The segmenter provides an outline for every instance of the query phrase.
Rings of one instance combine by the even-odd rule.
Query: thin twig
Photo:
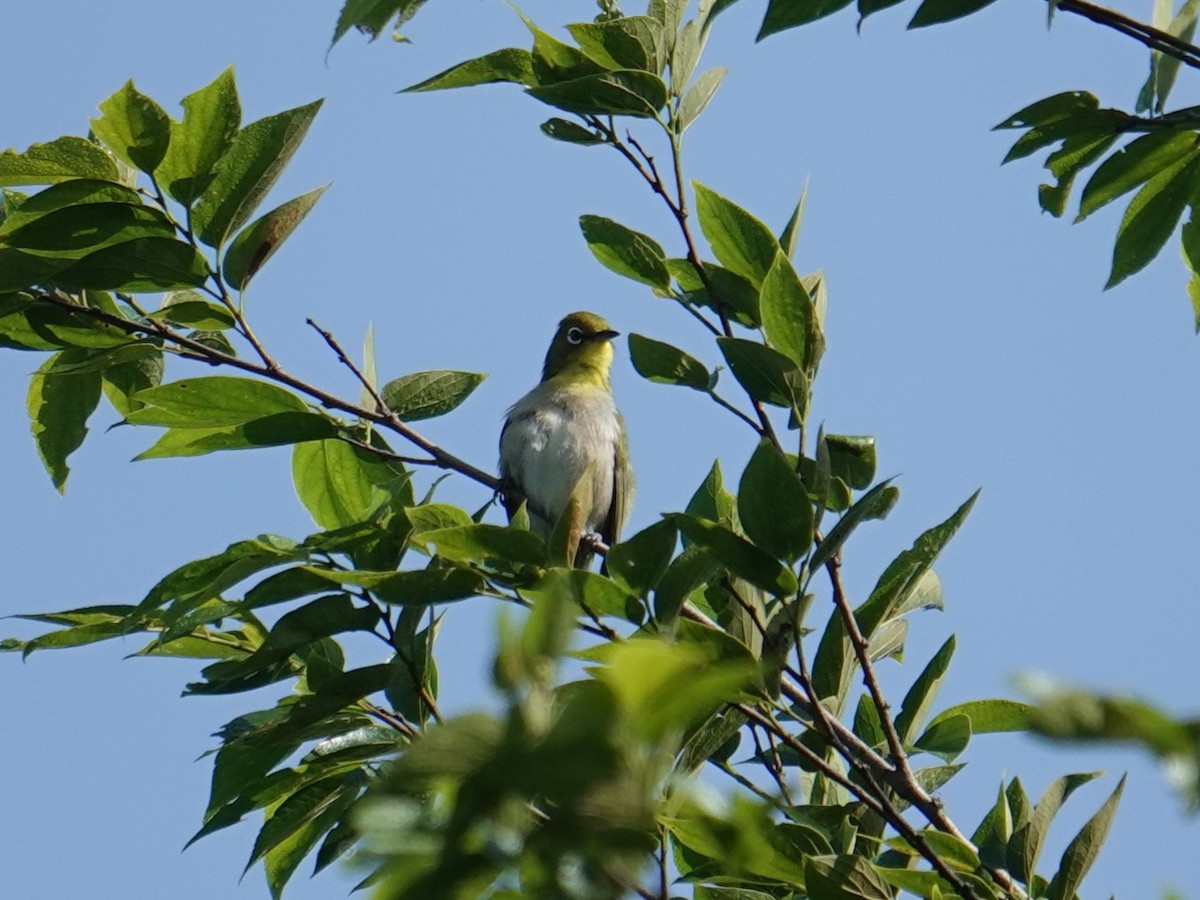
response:
[[[867,807],[878,814],[904,838],[964,900],[979,900],[979,895],[931,846],[922,834],[903,817],[886,799],[885,795],[879,791],[872,793],[852,781],[791,734],[770,716],[745,703],[733,705],[748,718],[774,733],[782,742],[828,778],[843,787]]]
[[[760,424],[756,422],[742,411],[720,396],[714,391],[710,389],[707,393],[718,405],[732,413],[748,425],[761,436],[763,434],[763,430]]]
[[[196,358],[213,365],[222,365],[248,372],[290,387],[305,395],[327,409],[336,410],[376,423],[398,434],[430,455],[438,467],[455,471],[494,491],[501,490],[501,482],[497,477],[453,455],[415,431],[394,414],[387,415],[344,400],[290,374],[277,365],[273,368],[222,352],[154,320],[136,322],[90,307],[86,307],[50,293],[40,292],[38,298],[64,310],[114,326],[131,335],[155,337],[183,348]]]
[[[348,356],[331,332],[320,327],[312,317],[308,317],[305,322],[316,331],[334,352],[340,362],[351,371],[376,404],[376,411],[382,414],[390,413],[389,407],[375,386]]]

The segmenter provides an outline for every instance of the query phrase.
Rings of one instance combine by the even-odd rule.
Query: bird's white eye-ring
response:
[[[572,326],[574,327],[569,328],[566,334],[567,341],[573,345],[580,345],[583,341],[583,334],[580,328]]]

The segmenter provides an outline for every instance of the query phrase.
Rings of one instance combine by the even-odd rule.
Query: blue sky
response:
[[[876,435],[882,475],[897,475],[903,498],[888,520],[865,529],[846,553],[847,589],[861,601],[891,557],[982,485],[980,503],[939,564],[948,610],[914,620],[906,667],[884,667],[895,696],[951,631],[960,641],[943,702],[1014,694],[1013,675],[1038,670],[1081,684],[1144,695],[1179,713],[1195,713],[1200,471],[1194,464],[1200,355],[1174,244],[1144,273],[1103,294],[1119,209],[1108,209],[1076,228],[1038,214],[1034,160],[999,168],[1012,136],[989,128],[1029,102],[1065,89],[1091,89],[1107,105],[1130,106],[1146,72],[1146,52],[1127,39],[1065,14],[1047,32],[1043,5],[1008,0],[959,23],[906,33],[912,3],[872,18],[857,35],[852,12],[753,44],[763,4],[747,0],[718,20],[705,62],[731,67],[724,87],[688,137],[687,164],[692,176],[781,228],[807,179],[811,190],[797,265],[825,271],[829,286],[828,342],[813,413],[830,431]],[[128,78],[167,106],[235,64],[246,121],[325,96],[327,103],[272,199],[278,202],[332,180],[333,188],[253,283],[247,302],[259,335],[294,372],[353,397],[358,389],[303,321],[311,315],[353,347],[374,322],[381,378],[442,366],[491,375],[460,411],[424,431],[479,466],[491,466],[503,410],[534,383],[555,321],[575,308],[600,311],[619,329],[671,341],[715,365],[718,356],[688,317],[595,263],[577,229],[580,213],[611,216],[679,250],[670,218],[613,152],[551,143],[536,128],[552,112],[508,85],[421,96],[395,92],[456,62],[507,45],[527,45],[523,25],[499,0],[432,2],[409,28],[412,46],[349,38],[326,56],[336,2],[20,3],[5,15],[10,74],[0,82],[0,146],[19,146],[85,130],[96,105]],[[236,882],[254,837],[251,825],[228,830],[178,853],[199,824],[208,791],[210,734],[259,697],[178,699],[198,664],[121,658],[140,646],[135,642],[1,660],[0,866],[9,897],[267,897],[260,869]],[[61,499],[38,463],[23,406],[34,355],[1,353],[0,366],[4,586],[0,614],[136,601],[169,568],[261,532],[304,536],[312,528],[291,489],[286,451],[129,463],[154,438],[148,429],[104,430],[117,416],[102,408]],[[1106,850],[1085,886],[1087,896],[1153,897],[1169,885],[1200,897],[1196,823],[1185,818],[1153,765],[1129,751],[1095,752],[985,735],[968,750],[969,767],[945,793],[952,816],[973,829],[1002,778],[1019,774],[1034,796],[1058,773],[1104,769],[1111,774],[1071,800],[1044,859],[1052,860],[1126,769],[1132,775]],[[694,394],[640,380],[621,343],[613,383],[628,420],[639,486],[632,528],[682,506],[717,456],[735,479],[754,444],[750,432]],[[454,712],[484,706],[495,610],[479,600],[449,609],[442,640],[442,706]],[[524,9],[547,29],[595,14],[589,1],[539,0]],[[357,878],[338,868],[288,889],[295,899],[340,896]],[[445,486],[445,497],[474,507],[486,497],[468,483]],[[1196,102],[1195,78],[1185,69],[1174,101]],[[10,620],[4,634],[35,632]],[[1148,19],[1149,4],[1123,10]]]

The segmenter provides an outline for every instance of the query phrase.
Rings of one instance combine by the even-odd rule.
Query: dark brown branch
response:
[[[270,368],[267,363],[252,362],[225,353],[180,333],[152,318],[139,323],[92,307],[86,307],[51,293],[41,292],[36,295],[38,299],[65,310],[118,328],[131,335],[157,338],[184,350],[189,356],[214,365],[223,365],[260,376],[295,389],[326,408],[346,413],[387,428],[428,453],[436,467],[459,472],[495,492],[501,489],[500,479],[446,451],[411,428],[394,413],[371,410],[344,400],[290,374],[279,367]]]
[[[1148,47],[1172,57],[1190,67],[1200,69],[1200,48],[1169,33],[1126,16],[1113,10],[1082,0],[1058,0],[1055,9],[1081,16],[1096,23],[1113,29],[1142,43]]]

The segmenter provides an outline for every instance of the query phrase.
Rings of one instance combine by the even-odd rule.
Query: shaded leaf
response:
[[[720,525],[685,514],[676,514],[674,518],[681,532],[694,542],[707,550],[733,573],[754,585],[777,596],[787,596],[796,592],[798,585],[794,574],[772,557],[730,530]]]
[[[506,48],[458,64],[430,78],[404,89],[405,92],[419,92],[471,86],[490,83],[507,82],[531,86],[537,83],[533,71],[532,54],[527,50],[516,48]]]
[[[298,396],[287,390],[265,381],[231,376],[205,376],[172,382],[136,394],[136,399],[145,404],[145,408],[135,412],[129,420],[134,423],[185,428],[205,428],[242,424],[271,414],[307,411],[307,406]]]
[[[227,283],[235,289],[244,290],[249,281],[302,221],[328,187],[325,185],[291,200],[264,215],[237,235],[226,252],[222,264],[222,273]]]
[[[667,102],[667,87],[656,75],[638,70],[616,70],[590,74],[569,80],[550,83],[544,81],[527,89],[530,94],[543,102],[560,109],[582,115],[627,115],[636,117],[653,118]]]
[[[542,132],[553,139],[569,143],[584,145],[594,145],[606,143],[605,139],[591,130],[571,121],[556,117],[553,117],[542,123],[540,127]]]
[[[155,173],[157,182],[169,196],[186,206],[190,206],[209,186],[216,166],[237,135],[241,120],[241,108],[232,68],[228,68],[208,85],[184,98],[182,104],[184,111],[182,122],[172,122],[170,128],[170,142],[166,155]]]
[[[1047,890],[1048,900],[1071,900],[1097,857],[1107,835],[1124,787],[1126,778],[1123,776],[1114,791],[1097,812],[1081,829],[1068,845],[1062,856],[1059,867]]]
[[[581,229],[591,251],[603,265],[616,273],[664,291],[670,287],[670,278],[665,261],[665,255],[660,245],[648,236],[630,229],[610,219],[592,215],[584,215],[580,217]]]
[[[131,79],[123,87],[100,104],[101,117],[91,120],[92,132],[122,160],[145,173],[153,173],[166,155],[171,135],[170,120],[166,113],[154,100],[138,92]]]
[[[793,562],[808,551],[813,539],[814,517],[812,503],[794,468],[778,449],[769,440],[761,440],[744,470],[739,486],[737,502],[740,522],[747,536],[757,545],[777,558]]]
[[[636,334],[630,334],[628,340],[632,365],[639,375],[653,382],[685,386],[706,393],[710,388],[711,375],[703,363],[674,346]]]
[[[223,244],[227,235],[245,223],[282,172],[303,139],[321,104],[319,101],[258,120],[241,129],[216,164],[213,179],[198,199],[193,211],[193,228],[200,240],[213,247]]]
[[[1083,190],[1076,223],[1113,200],[1142,184],[1196,148],[1198,139],[1194,131],[1165,129],[1140,136],[1112,155],[1098,167]]]
[[[187,426],[169,429],[149,448],[138,455],[135,460],[195,456],[223,450],[248,449],[288,445],[331,438],[337,434],[338,429],[334,422],[320,414],[307,412],[281,412],[260,417],[235,425],[196,428]],[[143,407],[132,414],[137,415],[149,408]]]
[[[803,411],[807,407],[808,393],[808,379],[792,359],[780,351],[757,342],[738,338],[718,337],[717,343],[734,376],[752,398],[771,405]]]
[[[1197,180],[1200,175],[1200,149],[1196,149],[1150,178],[1130,203],[1119,227],[1113,254],[1112,270],[1105,288],[1111,288],[1144,267],[1156,256],[1174,231],[1185,207],[1197,188]]]
[[[55,487],[63,493],[69,472],[66,460],[82,443],[87,433],[87,420],[98,404],[101,391],[101,375],[94,371],[71,375],[58,374],[58,368],[80,361],[83,351],[67,350],[50,357],[32,377],[28,393],[27,406],[32,425],[33,436],[40,456]]]
[[[92,142],[80,137],[64,136],[48,143],[32,144],[24,153],[9,149],[0,154],[0,186],[51,184],[77,178],[84,178],[115,182],[119,181],[119,172],[113,159],[104,149]]]

